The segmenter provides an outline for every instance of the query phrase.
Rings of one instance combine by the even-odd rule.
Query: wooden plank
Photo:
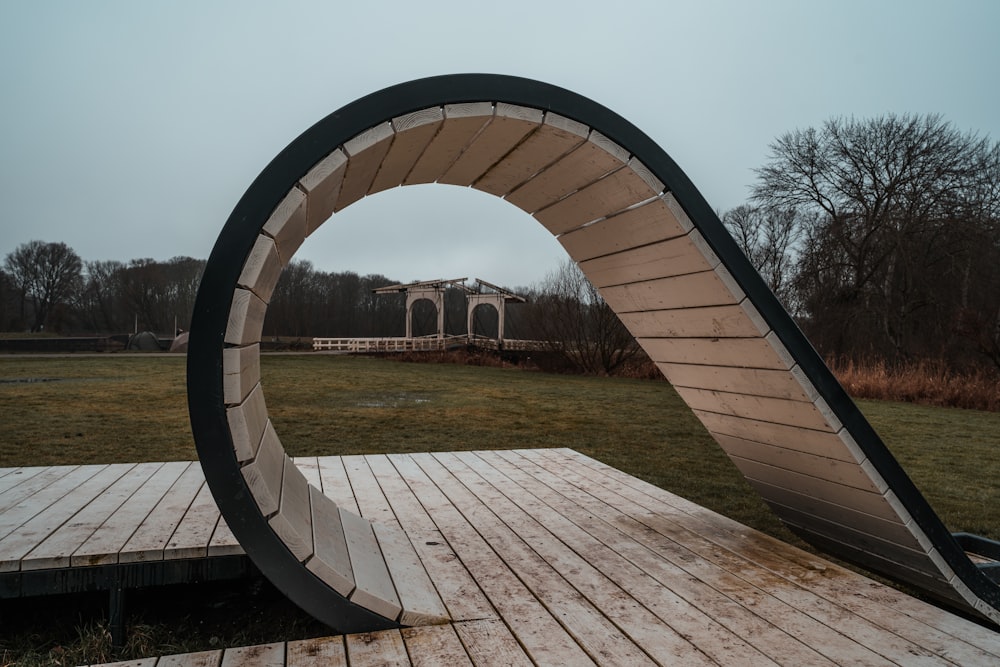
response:
[[[485,596],[405,481],[387,456],[368,456],[368,462],[401,525],[407,534],[447,608],[448,614],[454,621],[495,617],[495,611]]]
[[[638,247],[680,237],[688,233],[692,227],[686,227],[676,218],[666,200],[672,196],[668,194],[657,198],[638,207],[627,210],[582,228],[572,230],[558,236],[559,241],[575,261],[581,262]]]
[[[277,435],[268,419],[260,448],[255,459],[240,469],[250,491],[261,512],[265,517],[269,517],[279,509],[283,468],[288,458],[285,454]]]
[[[607,500],[654,532],[640,533],[652,548],[658,548],[661,542],[658,534],[676,544],[679,539],[695,557],[684,564],[685,568],[699,576],[712,576],[715,586],[724,591],[743,606],[752,608],[757,614],[771,620],[823,655],[839,664],[892,664],[886,661],[905,656],[911,661],[928,656],[920,647],[878,630],[877,626],[866,619],[847,613],[840,607],[802,587],[793,585],[773,572],[769,566],[774,561],[780,561],[772,551],[759,563],[747,558],[742,552],[723,549],[696,531],[677,523],[674,518],[656,511],[662,505],[646,494],[634,494],[629,487],[622,487],[619,494],[601,483],[606,481],[588,475],[586,485],[597,497]],[[745,533],[753,532],[744,528]]]
[[[436,134],[418,159],[404,181],[405,184],[428,183],[438,180],[472,140],[493,117],[492,102],[476,102],[474,103],[445,105],[444,110],[445,120]]]
[[[652,581],[633,568],[632,586],[612,579],[631,567],[626,560],[572,523],[567,517],[554,513],[542,502],[531,497],[537,486],[530,483],[519,487],[508,477],[499,473],[474,454],[456,453],[435,456],[499,519],[546,563],[608,619],[612,619],[628,639],[646,655],[638,655],[629,644],[616,647],[591,643],[586,638],[577,638],[594,655],[621,655],[630,665],[633,660],[642,662],[649,657],[661,665],[681,660],[690,665],[717,664],[671,627],[666,618],[657,616],[653,611],[666,600],[641,599]],[[506,546],[505,551],[520,564],[524,556]],[[579,633],[587,624],[569,631]],[[676,613],[663,614],[674,621]],[[534,590],[546,590],[532,584]],[[461,507],[469,507],[464,499]]]
[[[177,559],[206,557],[209,543],[221,515],[207,484],[203,484],[169,539],[164,552],[164,559]]]
[[[0,496],[0,538],[7,535],[14,529],[79,485],[97,473],[103,466],[96,465],[53,467],[13,487]]]
[[[790,370],[790,364],[779,356],[767,340],[760,338],[640,338],[639,343],[654,362],[695,364],[701,365],[780,370]]]
[[[285,657],[285,643],[273,643],[269,644],[246,647],[230,648],[225,650],[222,658],[221,667],[283,667]]]
[[[229,314],[224,340],[226,344],[243,346],[259,342],[267,306],[262,300],[249,290],[237,288],[234,292]]]
[[[385,496],[382,492],[364,456],[356,455],[341,457],[358,505],[360,515],[371,521],[386,522],[395,522],[396,518]]]
[[[477,584],[506,622],[519,642],[537,663],[577,665],[593,664],[587,655],[509,567],[469,523],[416,462],[425,460],[425,456],[403,455],[390,455],[390,459],[464,565],[476,579]],[[447,599],[449,606],[453,600]]]
[[[204,475],[200,466],[197,462],[184,463],[182,472],[152,510],[143,520],[118,553],[119,562],[123,563],[163,559],[165,549],[171,536],[196,497],[199,491],[205,484]]]
[[[7,491],[23,483],[44,472],[52,470],[52,468],[47,466],[31,466],[29,467],[24,467],[0,469],[0,499],[2,499]]]
[[[802,385],[791,372],[780,370],[750,369],[719,366],[708,366],[688,364],[660,363],[658,366],[673,387],[685,387],[770,397],[794,401],[812,402],[813,398],[805,391]]]
[[[497,619],[481,619],[457,623],[452,626],[460,638],[473,664],[480,665],[496,664],[512,667],[531,667],[532,662],[504,622]]]
[[[348,667],[346,648],[343,636],[337,636],[302,640],[289,642],[286,649],[286,667]]]
[[[633,335],[639,338],[711,338],[747,338],[763,336],[759,324],[747,311],[744,304],[660,310],[654,310],[618,313],[620,319]]]
[[[307,200],[306,193],[297,187],[293,187],[278,205],[262,228],[262,232],[273,239],[281,265],[286,266],[304,241],[308,231],[307,222]]]
[[[547,519],[553,509],[557,520],[560,514],[574,524],[563,527],[558,534],[579,542],[572,535],[585,532],[605,545],[614,556],[602,555],[591,562],[600,562],[602,570],[615,577],[626,590],[643,596],[650,608],[656,611],[682,636],[692,638],[698,648],[720,664],[769,664],[768,655],[777,660],[808,664],[823,663],[822,658],[807,646],[756,615],[752,610],[734,606],[731,598],[712,588],[710,578],[696,579],[684,569],[686,558],[681,545],[653,549],[640,537],[647,532],[638,523],[630,522],[615,507],[594,499],[586,490],[562,480],[560,473],[548,470],[511,452],[488,452],[480,454],[490,465],[522,486],[530,489],[552,509],[532,514]]]
[[[224,398],[227,405],[233,405],[243,403],[251,391],[260,381],[259,355],[259,344],[242,347],[224,348],[223,353],[223,376]]]
[[[322,484],[320,488],[325,496],[329,497],[336,505],[356,514],[361,514],[341,457],[328,456],[318,458],[320,474]]]
[[[434,626],[403,628],[400,633],[414,667],[437,667],[445,665],[453,667],[471,666],[473,664],[454,628],[448,624],[444,626]],[[492,664],[508,664],[495,660]]]
[[[274,288],[280,276],[283,266],[273,239],[260,233],[245,261],[240,275],[237,281],[237,285],[250,290],[266,303],[269,303]]]
[[[389,150],[394,137],[392,122],[386,121],[365,131],[344,143],[343,150],[349,156],[347,168],[334,211],[340,211],[365,196],[372,184],[379,167]]]
[[[39,511],[33,509],[23,514],[17,511],[21,506],[16,507],[0,516],[5,519],[8,514],[31,516],[26,521],[18,522],[15,530],[0,540],[0,572],[17,571],[20,567],[22,558],[95,498],[102,494],[120,478],[137,464],[111,464],[104,466],[97,466],[97,472],[68,492],[59,493],[59,498]],[[30,504],[35,495],[23,502]]]
[[[306,479],[307,482],[318,489],[322,489],[322,481],[320,475],[319,465],[317,457],[312,456],[310,457],[292,457],[292,459],[298,469]]]
[[[712,435],[728,435],[754,442],[766,444],[851,463],[859,463],[855,456],[838,434],[812,430],[778,424],[695,410],[695,414]]]
[[[238,540],[227,523],[224,517],[221,516],[210,539],[208,547],[208,556],[212,557],[234,555],[240,555],[245,553]]]
[[[219,649],[179,655],[164,656],[156,663],[157,667],[218,667],[222,659],[223,654],[223,650]]]
[[[674,386],[678,393],[690,408],[705,412],[711,412],[817,430],[836,432],[840,427],[839,423],[832,426],[812,402],[722,391],[678,386]]]
[[[356,587],[349,597],[352,601],[376,613],[393,620],[398,618],[402,609],[370,522],[363,518],[340,508],[340,516],[343,527]]]
[[[497,163],[525,137],[542,124],[543,114],[542,110],[528,108],[505,103],[497,103],[493,119],[438,180],[439,183],[468,186],[477,180],[492,166]]]
[[[545,207],[535,211],[532,215],[554,234],[560,234],[582,226],[587,223],[615,214],[658,196],[661,192],[653,190],[643,178],[631,169],[626,167],[618,170]]]
[[[529,213],[533,213],[586,186],[613,171],[621,168],[627,163],[628,153],[623,149],[613,149],[605,142],[588,138],[588,140],[536,175],[509,194],[505,199]]]
[[[571,150],[579,146],[586,140],[589,133],[589,127],[580,123],[551,112],[546,112],[542,124],[520,144],[516,146],[506,158],[495,164],[471,186],[498,196],[503,196],[525,182],[535,174],[549,166]]]
[[[313,554],[313,528],[311,520],[309,485],[304,476],[286,455],[284,461],[280,491],[280,503],[276,514],[267,520],[274,532],[300,562],[307,560]]]
[[[400,602],[402,612],[398,620],[402,625],[426,625],[444,623],[449,620],[447,611],[408,537],[397,524],[373,523],[372,527]]]
[[[560,621],[566,631],[589,655],[614,656],[625,665],[654,664],[629,636],[608,619],[593,601],[589,600],[560,575],[561,568],[548,562],[537,550],[544,549],[537,533],[531,541],[531,546],[496,515],[456,477],[457,471],[447,469],[434,455],[420,455],[415,457],[424,471],[456,506],[460,506],[465,517],[480,535],[496,548],[502,545],[505,562],[534,594],[545,600],[546,606]],[[637,617],[640,611],[633,602],[629,613]],[[577,558],[573,561],[578,567],[583,563]],[[616,622],[625,623],[625,619],[618,618]]]
[[[632,248],[612,254],[608,254],[581,262],[580,267],[594,286],[603,287],[706,271],[714,269],[689,239],[687,235]],[[628,234],[627,228],[620,227],[622,235]]]
[[[411,665],[402,636],[398,630],[353,634],[345,636],[349,665],[378,665],[382,667],[406,667]]]
[[[268,419],[268,415],[263,391],[259,381],[250,391],[245,400],[238,404],[227,408],[226,413],[237,461],[241,463],[252,460],[256,455],[260,445]]]
[[[306,567],[328,585],[345,597],[349,596],[355,587],[355,582],[340,512],[337,505],[315,487],[309,489],[311,503],[314,550],[314,556],[306,562]]]
[[[601,294],[618,315],[638,311],[654,311],[738,304],[743,298],[743,294],[735,295],[714,270],[697,273],[608,287],[601,289]]]
[[[433,107],[394,118],[392,124],[396,134],[388,152],[384,158],[369,190],[369,194],[395,187],[400,186],[443,122],[444,116],[443,107]]]
[[[711,434],[728,455],[758,462],[787,470],[794,470],[810,476],[876,493],[880,492],[863,468],[854,462],[847,462],[814,454],[747,440],[723,434]]]
[[[307,195],[306,213],[307,223],[307,235],[311,234],[332,215],[336,206],[347,165],[348,157],[339,147],[318,163],[300,180],[298,185]]]
[[[104,521],[82,545],[73,552],[71,562],[72,566],[100,565],[118,562],[121,550],[171,487],[191,464],[187,462],[169,462],[156,465],[155,470],[129,498],[110,516]]]

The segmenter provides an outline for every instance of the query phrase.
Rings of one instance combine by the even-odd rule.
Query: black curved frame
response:
[[[253,501],[236,461],[227,422],[223,394],[223,348],[230,303],[244,262],[270,214],[301,176],[336,148],[363,131],[398,116],[434,106],[477,101],[503,102],[555,112],[596,129],[637,157],[669,190],[822,396],[958,577],[984,602],[1000,610],[1000,588],[972,563],[923,497],[737,245],[707,202],[668,154],[630,122],[596,102],[565,89],[525,78],[490,74],[455,74],[426,78],[392,86],[359,99],[330,114],[295,139],[257,177],[235,207],[218,238],[207,263],[193,313],[187,364],[190,419],[198,452],[208,482],[222,512],[238,540],[260,569],[298,605],[341,633],[395,627],[395,623],[361,608],[333,592],[296,560],[272,531]]]

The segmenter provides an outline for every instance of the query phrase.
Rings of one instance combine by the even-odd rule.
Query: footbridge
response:
[[[263,170],[236,206],[210,255],[195,307],[188,359],[188,388],[191,422],[206,480],[233,534],[262,572],[301,607],[343,632],[395,627],[413,618],[438,618],[436,608],[409,609],[394,594],[378,545],[384,531],[314,489],[284,450],[267,411],[259,364],[262,321],[278,277],[305,239],[350,204],[389,188],[434,183],[473,188],[504,199],[553,233],[739,469],[787,525],[817,548],[907,584],[962,610],[1000,624],[999,545],[947,529],[728,234],[716,214],[666,152],[628,121],[592,100],[556,86],[506,75],[446,75],[400,84],[352,102],[303,132]]]

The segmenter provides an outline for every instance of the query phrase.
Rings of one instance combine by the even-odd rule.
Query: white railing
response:
[[[399,337],[361,338],[313,338],[313,349],[317,351],[336,351],[357,353],[424,351],[435,351],[448,349],[455,346],[470,345],[499,349],[498,340],[482,336],[457,335],[459,336],[410,338]],[[516,351],[542,350],[551,346],[544,341],[508,339],[503,341],[502,349]]]

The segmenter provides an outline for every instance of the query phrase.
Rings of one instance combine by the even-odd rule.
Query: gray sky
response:
[[[574,90],[618,112],[654,139],[674,158],[716,210],[741,205],[776,136],[838,116],[871,117],[887,113],[940,113],[958,128],[1000,139],[1000,38],[1000,1],[925,1],[632,1],[369,2],[309,1],[104,1],[2,0],[0,4],[0,89],[4,99],[0,133],[0,258],[27,240],[63,241],[87,260],[207,256],[231,210],[256,175],[289,142],[325,115],[369,92],[418,77],[457,72],[490,72],[530,77]],[[564,255],[550,235],[519,210],[480,192],[448,186],[420,186],[379,193],[338,214],[305,243],[297,256],[325,270],[381,273],[402,281],[469,276],[514,287],[538,282]]]

